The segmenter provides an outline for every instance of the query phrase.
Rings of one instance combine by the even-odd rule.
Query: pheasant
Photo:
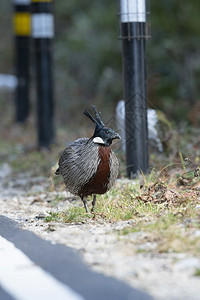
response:
[[[88,110],[84,110],[84,114],[95,124],[95,130],[93,136],[90,138],[80,138],[69,144],[60,156],[59,163],[59,167],[54,174],[58,175],[62,175],[66,188],[69,192],[80,197],[83,202],[86,212],[89,212],[87,204],[87,196],[93,195],[92,207],[91,211],[94,211],[96,200],[96,194],[104,194],[112,187],[118,175],[119,164],[116,156],[110,147],[114,139],[120,139],[120,136],[113,129],[105,127],[100,114],[95,106],[92,106],[95,116],[93,117]]]

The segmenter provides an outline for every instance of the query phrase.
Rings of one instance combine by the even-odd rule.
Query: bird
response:
[[[118,176],[119,163],[116,156],[110,147],[113,140],[122,138],[113,129],[106,127],[102,120],[101,114],[97,110],[96,106],[92,105],[94,116],[86,109],[82,113],[89,118],[95,125],[94,134],[89,138],[83,137],[76,140],[69,144],[62,153],[58,162],[58,168],[55,173],[57,175],[62,175],[66,189],[72,194],[80,197],[84,205],[84,207],[87,213],[89,212],[87,204],[87,196],[93,195],[91,212],[94,212],[94,208],[96,203],[96,194],[103,194],[110,190]]]

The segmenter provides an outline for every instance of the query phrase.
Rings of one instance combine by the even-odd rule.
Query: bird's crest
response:
[[[103,127],[105,127],[105,125],[102,120],[101,116],[96,107],[97,106],[92,105],[93,110],[95,114],[95,117],[93,117],[89,111],[85,109],[83,112],[83,114],[84,114],[94,123],[98,126]]]

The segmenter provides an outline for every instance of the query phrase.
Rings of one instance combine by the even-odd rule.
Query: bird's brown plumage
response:
[[[99,157],[99,161],[100,161],[96,172],[93,176],[90,181],[83,186],[79,192],[82,197],[85,197],[92,194],[103,194],[108,190],[108,186],[110,177],[110,157],[111,151],[110,147],[100,146],[99,147],[98,151]]]

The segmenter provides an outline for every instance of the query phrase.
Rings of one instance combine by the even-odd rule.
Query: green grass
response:
[[[45,217],[45,222],[56,222],[60,221],[60,218],[59,213],[55,212],[57,213],[54,212],[50,212],[48,213],[49,215]]]
[[[84,208],[80,207],[71,207],[73,208],[69,208],[67,211],[57,212],[49,212],[49,215],[45,217],[45,221],[48,222],[54,222],[71,223],[80,223],[85,222],[89,217],[90,219],[90,215],[86,213]]]
[[[129,235],[136,232],[142,232],[147,234],[148,238],[138,238],[136,244],[138,244],[138,252],[147,252],[152,251],[158,253],[180,253],[184,252],[196,256],[200,256],[200,239],[194,235],[195,230],[200,230],[200,212],[196,207],[200,202],[200,191],[194,187],[199,184],[199,178],[189,180],[187,185],[180,185],[177,180],[176,172],[171,177],[160,177],[159,173],[154,170],[150,175],[141,177],[128,183],[117,182],[114,188],[110,190],[107,194],[97,197],[96,209],[94,215],[85,213],[84,209],[74,207],[72,218],[65,212],[60,213],[61,221],[68,222],[78,221],[87,222],[91,219],[98,221],[102,220],[105,222],[112,222],[128,220],[133,220],[132,225],[127,227],[122,230],[117,232],[119,236],[127,236],[127,240]],[[154,243],[157,245],[154,250],[148,250],[142,249],[139,247],[147,242]],[[179,170],[180,176],[185,173],[185,170]],[[64,220],[63,216],[67,217]]]
[[[50,213],[46,218],[46,222],[75,223],[87,223],[91,221],[102,222],[114,222],[128,220],[133,220],[130,225],[119,231],[116,231],[120,239],[124,237],[128,240],[130,235],[138,232],[145,233],[147,236],[140,235],[134,243],[137,248],[138,253],[142,252],[167,253],[188,253],[196,256],[200,256],[200,239],[193,234],[195,230],[200,230],[200,212],[196,207],[200,202],[199,198],[197,197],[198,193],[189,189],[185,189],[179,188],[179,194],[173,199],[167,197],[161,203],[153,196],[157,195],[158,190],[153,191],[148,185],[141,188],[139,184],[140,180],[138,178],[136,183],[122,183],[118,182],[114,188],[106,194],[97,197],[96,209],[94,213],[87,214],[82,206],[69,208],[68,210],[55,213]],[[158,245],[152,250],[144,249],[139,247],[148,242]],[[170,191],[171,185],[167,183],[166,189],[162,190],[163,186],[159,186],[162,192],[164,198],[169,189]],[[91,199],[88,199],[88,205],[90,206]]]
[[[200,268],[196,269],[196,270],[194,274],[194,276],[200,276]]]
[[[93,220],[113,223],[118,221],[133,220],[134,225],[126,227],[122,230],[116,232],[120,237],[126,236],[128,240],[129,235],[138,232],[143,232],[147,234],[148,238],[138,238],[136,243],[138,246],[138,252],[144,252],[153,251],[159,253],[166,253],[170,252],[179,253],[184,252],[200,256],[200,242],[199,237],[193,236],[193,232],[200,229],[200,212],[196,207],[200,202],[200,191],[194,189],[190,186],[185,186],[175,185],[177,182],[176,174],[167,179],[158,177],[158,173],[154,171],[149,175],[127,183],[119,182],[106,194],[97,196],[95,213],[85,213],[84,207],[74,207],[46,218],[46,221],[54,221],[66,223],[76,222],[80,223],[89,222]],[[147,242],[158,243],[154,250],[142,250],[139,246]],[[88,200],[88,206],[91,206],[91,197]],[[200,180],[196,178],[196,184]]]
[[[128,236],[133,233],[138,232],[142,232],[146,233],[148,238],[142,238],[137,240],[138,245],[143,244],[147,242],[156,242],[157,246],[154,250],[154,252],[161,253],[169,253],[167,252],[181,253],[183,252],[192,254],[200,257],[200,241],[198,236],[193,235],[194,230],[200,229],[199,214],[195,209],[193,203],[189,203],[178,207],[171,207],[167,208],[163,211],[161,215],[152,213],[150,221],[144,222],[143,220],[139,221],[132,227],[127,227],[122,230],[117,232],[121,236]],[[156,204],[159,206],[161,204]],[[140,248],[138,251],[140,252]]]

